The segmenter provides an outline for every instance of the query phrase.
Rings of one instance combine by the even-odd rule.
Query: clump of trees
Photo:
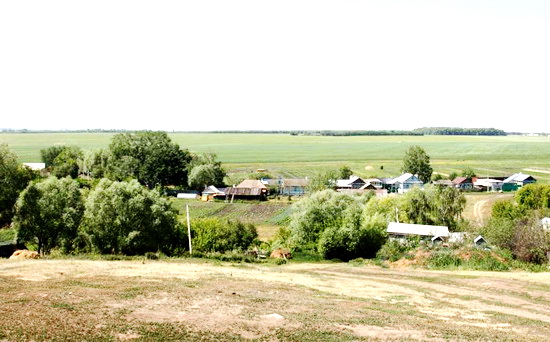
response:
[[[161,197],[157,191],[147,189],[134,180],[127,182],[118,182],[104,179],[89,193],[86,203],[81,230],[86,242],[86,246],[93,251],[101,253],[123,254],[143,254],[147,252],[161,251],[169,255],[174,248],[173,242],[182,244],[179,232],[183,230],[178,225],[176,212],[171,206],[167,199]]]
[[[61,178],[51,177],[41,182],[32,182],[22,193],[17,203],[14,224],[17,231],[17,241],[22,242],[36,242],[39,253],[47,254],[54,248],[60,248],[65,252],[71,252],[74,248],[73,242],[75,241],[84,209],[83,200],[77,182],[69,178]]]
[[[39,252],[46,255],[56,248],[64,253],[81,252],[91,252],[105,254],[141,255],[150,252],[161,252],[168,255],[180,254],[187,250],[188,242],[187,230],[178,222],[176,210],[172,208],[171,202],[154,189],[147,189],[136,180],[124,181],[113,181],[105,178],[90,190],[80,188],[78,182],[68,177],[59,179],[53,176],[43,181],[32,182],[22,193],[17,203],[14,224],[17,231],[17,241],[36,244]],[[238,222],[218,219],[198,219],[193,221],[192,237],[195,250],[203,252],[222,252],[234,250],[246,250],[251,244],[257,244],[257,232],[255,226]]]
[[[17,157],[9,148],[6,144],[0,144],[0,228],[1,228],[11,223],[14,213],[14,206],[21,191],[26,188],[30,181],[38,176],[37,174],[28,168],[19,164],[17,161]]]
[[[199,154],[193,154],[171,141],[166,132],[143,131],[132,133],[121,133],[114,135],[107,149],[82,150],[74,146],[53,146],[42,149],[41,154],[42,160],[51,174],[57,177],[69,177],[76,178],[81,175],[98,180],[105,177],[117,181],[135,179],[141,184],[149,188],[174,186],[180,188],[190,188],[196,190],[202,190],[207,185],[223,185],[226,173],[221,164],[213,153]]]
[[[377,199],[371,192],[360,196],[344,194],[330,190],[319,191],[295,204],[291,215],[287,233],[280,235],[279,239],[284,241],[275,241],[277,245],[285,245],[292,248],[303,248],[313,250],[321,254],[325,258],[330,259],[337,258],[343,260],[350,260],[356,258],[372,258],[387,240],[386,229],[389,222],[394,221],[422,224],[447,225],[452,229],[459,225],[465,202],[463,194],[457,189],[449,188],[426,187],[426,189],[415,189],[402,196],[389,196]]]
[[[56,249],[64,253],[83,252],[137,254],[156,252],[171,254],[184,252],[188,245],[187,232],[178,221],[176,212],[169,201],[161,195],[161,190],[166,187],[193,188],[199,190],[210,184],[222,185],[226,173],[214,154],[193,154],[173,143],[165,132],[138,132],[116,134],[108,148],[84,151],[74,146],[51,146],[40,151],[51,177],[45,179],[28,168],[19,165],[16,157],[5,144],[0,146],[0,227],[12,223],[17,232],[17,241],[35,245],[40,253],[47,254]],[[254,225],[225,221],[210,224],[210,229],[201,229],[202,222],[196,229],[199,249],[218,251],[222,250],[245,249],[258,237]]]
[[[547,253],[550,249],[550,232],[544,229],[541,222],[542,217],[550,217],[550,185],[529,184],[523,187],[517,192],[514,200],[504,200],[496,202],[493,206],[491,218],[482,230],[482,234],[493,244],[511,251],[514,257],[519,260],[539,264],[548,262]]]

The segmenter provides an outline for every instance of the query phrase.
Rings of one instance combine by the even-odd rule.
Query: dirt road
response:
[[[433,341],[456,340],[523,340],[540,341],[550,336],[550,273],[445,272],[410,269],[383,269],[378,267],[340,263],[292,263],[288,265],[224,264],[195,260],[142,262],[134,261],[39,260],[25,261],[2,261],[0,265],[0,299],[3,315],[0,325],[0,341],[65,339],[78,340],[85,336],[98,340],[147,340],[159,338],[166,340],[266,340],[275,341],[332,340],[422,340]]]

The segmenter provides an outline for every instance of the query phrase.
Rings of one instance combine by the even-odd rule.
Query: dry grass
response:
[[[471,272],[442,272],[383,268],[345,264],[289,264],[284,266],[223,264],[192,260],[145,262],[125,261],[48,260],[14,261],[0,261],[0,299],[2,303],[2,319],[0,323],[0,340],[10,341],[81,340],[100,341],[189,340],[334,341],[383,340],[515,340],[538,341],[550,335],[550,295],[548,288],[550,274]]]

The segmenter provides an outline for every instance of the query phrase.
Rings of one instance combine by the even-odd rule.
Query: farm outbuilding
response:
[[[210,201],[214,199],[216,197],[225,197],[225,192],[219,189],[212,185],[205,188],[202,192],[201,200],[204,201]]]
[[[46,164],[44,163],[24,162],[23,165],[31,169],[31,170],[38,171],[44,170],[46,168]]]
[[[449,232],[448,227],[444,226],[422,225],[418,224],[398,223],[394,222],[390,222],[387,228],[388,236],[395,238],[404,238],[408,236],[418,236],[428,238],[432,240],[439,237],[446,240],[449,236]]]

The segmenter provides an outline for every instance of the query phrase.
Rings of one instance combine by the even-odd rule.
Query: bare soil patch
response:
[[[430,271],[413,269],[383,269],[378,267],[328,263],[291,263],[283,266],[215,263],[200,260],[156,261],[147,262],[125,261],[47,260],[0,260],[0,298],[4,318],[0,322],[0,340],[13,341],[38,340],[200,340],[323,341],[421,340],[430,341],[459,340],[514,340],[539,341],[550,335],[550,273],[515,273]]]

